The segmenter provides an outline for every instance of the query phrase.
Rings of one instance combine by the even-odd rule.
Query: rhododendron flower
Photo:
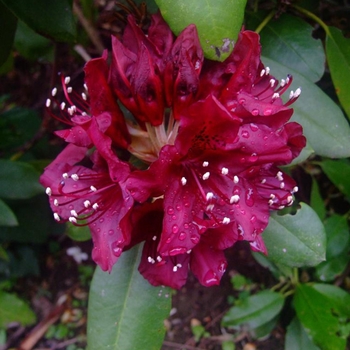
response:
[[[154,18],[146,36],[131,16],[128,23],[122,39],[112,38],[112,61],[108,67],[106,52],[102,57],[89,61],[85,68],[88,97],[84,94],[77,106],[69,94],[67,84],[63,84],[68,108],[54,100],[68,118],[71,129],[56,132],[70,144],[45,171],[41,179],[47,190],[56,219],[90,225],[94,242],[93,259],[105,270],[110,270],[122,251],[144,241],[144,246],[139,271],[152,284],[180,288],[186,281],[190,270],[204,286],[219,284],[227,264],[224,251],[240,240],[247,240],[253,250],[267,253],[261,234],[268,224],[270,212],[291,205],[297,188],[293,179],[281,171],[278,166],[289,164],[300,152],[306,142],[300,125],[290,121],[293,111],[289,106],[300,96],[300,89],[290,92],[289,100],[284,103],[280,96],[290,87],[292,80],[290,76],[278,82],[260,60],[259,34],[248,31],[242,31],[231,55],[223,63],[204,60],[195,25],[189,25],[176,39],[158,13]],[[88,153],[92,153],[92,165],[88,166],[80,162]]]

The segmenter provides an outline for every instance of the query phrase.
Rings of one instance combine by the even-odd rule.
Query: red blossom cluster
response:
[[[69,85],[69,78],[61,78],[66,102],[59,103],[56,99],[57,89],[53,90],[47,105],[56,116],[65,120],[71,128],[55,132],[69,144],[46,169],[41,178],[57,221],[69,221],[76,225],[89,225],[94,245],[92,257],[102,269],[110,271],[122,253],[138,243],[145,242],[139,270],[152,285],[166,285],[177,289],[185,284],[190,269],[204,286],[218,285],[227,265],[224,251],[240,240],[247,240],[253,250],[267,253],[261,235],[268,223],[270,212],[293,204],[293,194],[297,189],[295,181],[277,167],[291,162],[306,144],[300,124],[289,122],[293,112],[289,106],[299,97],[300,89],[290,93],[288,102],[284,103],[280,97],[290,86],[292,80],[290,76],[278,82],[260,60],[259,34],[242,30],[230,56],[223,63],[204,59],[195,25],[188,26],[178,37],[174,36],[160,14],[156,14],[146,35],[136,24],[134,18],[130,16],[122,39],[113,38],[110,65],[105,51],[103,57],[90,60],[85,66],[85,86],[87,91],[78,98]],[[55,105],[61,112],[56,112],[51,108]]]

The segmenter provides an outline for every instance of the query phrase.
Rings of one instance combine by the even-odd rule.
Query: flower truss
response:
[[[57,221],[69,221],[76,225],[89,225],[94,245],[92,258],[104,270],[111,270],[123,251],[141,242],[144,246],[139,271],[152,285],[166,285],[179,289],[185,282],[190,269],[204,286],[218,285],[227,265],[224,250],[240,240],[247,240],[253,250],[267,253],[261,235],[268,223],[270,212],[291,205],[297,188],[293,179],[277,167],[290,163],[300,152],[306,142],[300,125],[290,121],[293,111],[289,106],[299,97],[300,89],[290,92],[289,100],[284,103],[280,97],[290,86],[292,80],[290,76],[278,82],[261,62],[259,36],[252,31],[242,31],[231,55],[223,63],[204,59],[195,25],[189,25],[176,39],[160,15],[156,13],[146,36],[130,16],[122,39],[112,38],[111,64],[107,64],[107,53],[87,63],[85,69],[85,92],[80,96],[69,87],[70,78],[61,77],[65,101],[60,103],[56,97],[58,89],[54,89],[46,104],[51,113],[71,127],[55,133],[69,144],[46,169],[41,178]]]

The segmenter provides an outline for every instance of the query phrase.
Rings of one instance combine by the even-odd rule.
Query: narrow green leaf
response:
[[[268,23],[260,33],[262,49],[262,55],[273,59],[286,67],[296,71],[309,80],[315,82],[321,78],[324,72],[325,66],[325,55],[321,40],[316,40],[312,37],[313,27],[309,24],[300,18],[285,14],[277,20],[273,20]]]
[[[45,191],[39,183],[39,178],[40,174],[28,163],[0,159],[0,197],[8,199],[26,199],[43,192]]]
[[[322,197],[321,196],[319,188],[317,181],[313,178],[312,181],[311,195],[310,202],[311,207],[313,208],[318,215],[321,220],[323,220],[326,214],[326,211],[324,202]]]
[[[327,35],[326,40],[326,54],[331,75],[338,98],[348,117],[350,118],[350,102],[349,98],[350,94],[350,39],[343,36],[342,32],[338,29],[333,27],[329,27],[330,35]]]
[[[318,155],[334,158],[345,158],[350,156],[350,127],[340,108],[319,88],[312,82],[297,72],[289,68],[278,62],[272,57],[267,58],[263,56],[262,61],[271,68],[271,73],[278,79],[283,78],[289,73],[293,75],[293,90],[301,86],[302,92],[298,100],[292,106],[294,110],[294,114],[291,120],[299,122],[303,126],[304,132],[309,144]]]
[[[128,350],[139,349],[160,350],[165,333],[164,321],[169,315],[171,304],[171,292],[168,288],[151,286],[138,272],[138,267],[142,246],[139,245],[131,250],[124,252],[110,274],[103,272],[97,267],[94,275],[90,291],[88,314],[88,350]]]
[[[346,340],[338,336],[341,327],[338,318],[333,313],[334,305],[330,299],[310,286],[301,284],[297,286],[294,301],[294,305],[298,318],[306,330],[313,340],[314,343],[322,348],[322,350],[344,350],[346,345]]]
[[[72,10],[72,1],[68,0],[15,0],[17,1],[9,0],[1,0],[13,14],[34,30],[43,35],[58,41],[74,41],[76,34],[76,28]]]
[[[243,23],[244,12],[246,3],[246,0],[210,0],[206,1],[198,0],[179,0],[175,1],[169,0],[155,0],[162,14],[165,19],[174,33],[178,35],[184,28],[190,24],[196,24],[202,48],[206,57],[210,59],[222,61],[229,56],[237,39]]]
[[[302,325],[296,316],[287,328],[285,343],[285,350],[320,350],[320,348],[315,345],[310,338]]]
[[[16,17],[0,2],[0,21],[1,25],[0,38],[0,66],[5,63],[11,51],[16,30],[17,22]]]
[[[18,224],[17,218],[11,209],[4,201],[0,199],[0,226],[17,226]]]
[[[346,197],[350,199],[350,162],[347,160],[332,160],[328,159],[318,163],[327,176],[339,189],[342,193],[346,195]]]
[[[233,306],[223,318],[223,326],[232,327],[239,325],[247,325],[252,329],[262,326],[279,314],[284,304],[284,297],[279,293],[268,290],[264,290],[243,300],[240,304]]]
[[[324,227],[316,213],[305,203],[301,203],[301,207],[294,216],[289,214],[280,216],[275,213],[271,215],[268,227],[263,233],[263,238],[267,248],[269,260],[291,267],[314,266],[325,260],[326,238]]]
[[[0,327],[4,329],[8,323],[14,322],[18,322],[24,325],[29,325],[34,323],[36,318],[34,312],[30,308],[23,300],[19,299],[16,295],[4,292],[0,290]]]

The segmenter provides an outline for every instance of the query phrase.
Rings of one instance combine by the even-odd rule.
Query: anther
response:
[[[162,257],[161,256],[157,256],[157,258],[156,258],[158,262],[161,262],[162,261]]]
[[[301,93],[301,89],[299,86],[299,89],[298,87],[294,93],[294,96],[292,97],[297,98]]]
[[[265,69],[262,69],[260,73],[260,77],[263,77],[265,74]]]
[[[265,67],[266,73],[267,76],[270,72],[270,68],[269,67]]]
[[[66,104],[64,103],[66,102],[62,102],[60,105],[60,109],[63,110],[64,110]]]
[[[88,91],[88,88],[86,83],[83,84],[85,90]]]
[[[72,91],[72,87],[68,87],[67,90],[68,93],[71,93]]]
[[[84,92],[82,93],[81,94],[82,98],[86,101],[87,100],[87,96]]]
[[[85,208],[89,208],[91,206],[91,202],[89,200],[85,200],[84,202],[84,206]]]
[[[214,196],[215,195],[211,192],[208,192],[206,195],[206,199],[207,201],[211,200]]]
[[[226,225],[227,224],[229,224],[231,220],[229,219],[231,218],[226,217],[225,216],[222,222],[222,223]]]
[[[299,190],[297,186],[295,186],[292,190],[291,192],[294,193],[298,192],[298,190]]]
[[[51,196],[52,195],[52,191],[50,187],[47,187],[45,191],[48,196]]]
[[[53,213],[54,219],[59,222],[61,220],[59,215],[57,213]]]
[[[210,174],[210,172],[207,172],[203,174],[202,178],[203,180],[207,180],[209,178]]]
[[[294,96],[294,92],[295,91],[291,90],[289,95],[289,99],[292,99]]]
[[[51,95],[54,97],[55,96],[57,92],[57,88],[53,88],[51,92]]]
[[[279,181],[283,181],[283,174],[280,170],[276,175],[276,177]]]
[[[62,176],[64,179],[68,179],[69,177],[68,173],[63,173]]]
[[[206,211],[211,212],[214,208],[214,204],[210,204],[206,207]]]
[[[99,205],[96,203],[94,203],[92,207],[95,211],[96,210],[99,208]]]
[[[76,218],[71,216],[70,218],[69,216],[69,221],[72,223],[77,223],[77,219]]]
[[[154,241],[156,241],[157,237],[158,236],[153,236],[152,239]]]
[[[90,186],[90,190],[94,192],[98,191],[97,190],[96,187],[92,186]]]
[[[57,199],[54,199],[54,206],[59,206],[59,203]]]
[[[236,174],[233,178],[233,181],[236,185],[239,181],[239,178]]]
[[[78,174],[72,174],[71,177],[74,181],[78,181],[79,179],[79,178]]]
[[[261,180],[261,184],[262,184],[266,183],[267,179],[266,181],[266,178],[265,178]]]
[[[49,108],[51,104],[51,100],[48,98],[46,101],[46,107]]]
[[[184,187],[186,185],[187,181],[188,180],[184,177],[182,177],[181,179],[181,183]]]
[[[280,187],[282,189],[284,189],[285,185],[285,183],[283,182],[281,182]]]
[[[287,83],[286,82],[284,79],[281,79],[280,86],[283,87],[285,87],[283,86]]]
[[[236,203],[240,200],[240,196],[238,195],[235,195],[231,196],[230,200],[230,204]]]
[[[274,80],[276,79],[270,79],[270,86],[273,87],[274,87],[276,81]]]
[[[228,168],[224,167],[223,167],[221,171],[221,172],[223,175],[227,175],[228,173]]]
[[[275,93],[272,95],[272,99],[276,99],[280,97],[279,93]]]
[[[71,80],[69,76],[67,76],[66,78],[65,76],[64,83],[65,85],[69,84],[70,80]]]
[[[209,163],[208,161],[204,161],[202,164],[203,167],[208,167]]]

